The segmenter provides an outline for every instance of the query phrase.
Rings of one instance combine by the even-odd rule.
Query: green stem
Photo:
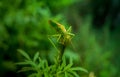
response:
[[[60,51],[58,55],[58,60],[59,62],[57,63],[61,64],[62,63],[62,59],[66,46],[66,45],[61,44],[59,45]]]

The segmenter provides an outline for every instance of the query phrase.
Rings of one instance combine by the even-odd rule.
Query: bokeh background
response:
[[[72,41],[74,47],[69,46],[66,50],[65,52],[66,56],[70,56],[74,58],[75,62],[76,65],[84,68],[91,72],[91,71],[95,73],[96,77],[120,77],[120,44],[120,0],[0,0],[0,77],[25,77],[27,76],[22,73],[17,73],[17,71],[19,67],[16,67],[15,63],[23,60],[21,55],[17,51],[17,49],[22,49],[26,51],[32,58],[34,54],[34,53],[38,51],[39,51],[41,57],[46,59],[50,62],[52,61],[56,52],[55,48],[53,47],[47,38],[47,35],[54,34],[55,34],[54,28],[51,27],[48,22],[49,19],[55,20],[62,24],[64,24],[67,29],[70,26],[72,26],[75,36]],[[81,77],[88,77],[87,75],[81,74]]]

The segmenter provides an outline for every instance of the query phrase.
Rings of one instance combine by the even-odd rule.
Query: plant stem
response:
[[[59,45],[60,51],[58,55],[58,60],[59,62],[57,63],[61,64],[62,62],[62,57],[64,53],[66,46],[66,45],[61,44]]]

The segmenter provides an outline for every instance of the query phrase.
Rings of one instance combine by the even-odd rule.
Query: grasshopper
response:
[[[54,36],[55,38],[55,36],[59,38],[57,40],[60,44],[65,45],[66,45],[71,42],[71,40],[74,35],[75,34],[71,33],[71,26],[66,30],[64,26],[61,24],[55,21],[51,20],[49,20],[50,25],[59,33],[51,36]]]

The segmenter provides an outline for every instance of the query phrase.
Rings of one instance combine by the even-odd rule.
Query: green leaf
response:
[[[44,77],[49,77],[48,74],[49,73],[44,73]]]
[[[68,76],[69,77],[74,77],[73,74],[72,74],[68,72],[66,72]]]
[[[65,77],[68,77],[68,75],[66,71],[65,73]]]
[[[62,66],[66,66],[66,59],[64,55],[63,58]]]
[[[24,51],[20,49],[18,49],[18,52],[22,54],[26,59],[31,60],[28,54]]]
[[[49,67],[47,60],[44,61],[45,67]]]
[[[58,72],[56,73],[59,74],[60,74],[64,71],[60,71]]]
[[[50,69],[50,68],[48,64],[47,60],[44,61],[45,69],[44,69],[47,73]]]
[[[87,73],[89,72],[85,69],[80,67],[73,67],[71,68],[70,69],[70,70],[75,71],[82,71]]]
[[[66,65],[66,59],[64,55],[62,58],[62,63],[60,69],[61,71]]]
[[[17,72],[22,72],[35,70],[33,67],[23,67],[22,69]]]
[[[71,63],[67,65],[64,69],[64,71],[70,69],[72,66],[73,64],[72,59],[71,57],[69,62]]]
[[[76,77],[80,77],[77,73],[73,71],[68,71]]]
[[[71,65],[72,63],[73,65],[73,60],[71,56],[69,61]]]
[[[39,57],[39,52],[37,52],[34,56],[33,61],[35,62]]]
[[[37,73],[33,73],[28,76],[29,77],[36,77]]]
[[[69,64],[64,68],[64,72],[65,71],[71,68],[73,64]]]
[[[37,66],[39,69],[43,64],[43,63],[40,57],[38,57],[39,61],[39,64]]]
[[[68,33],[71,33],[72,27],[71,29],[71,25],[67,30]]]
[[[30,62],[19,62],[14,64],[21,65],[30,65],[32,63]]]

